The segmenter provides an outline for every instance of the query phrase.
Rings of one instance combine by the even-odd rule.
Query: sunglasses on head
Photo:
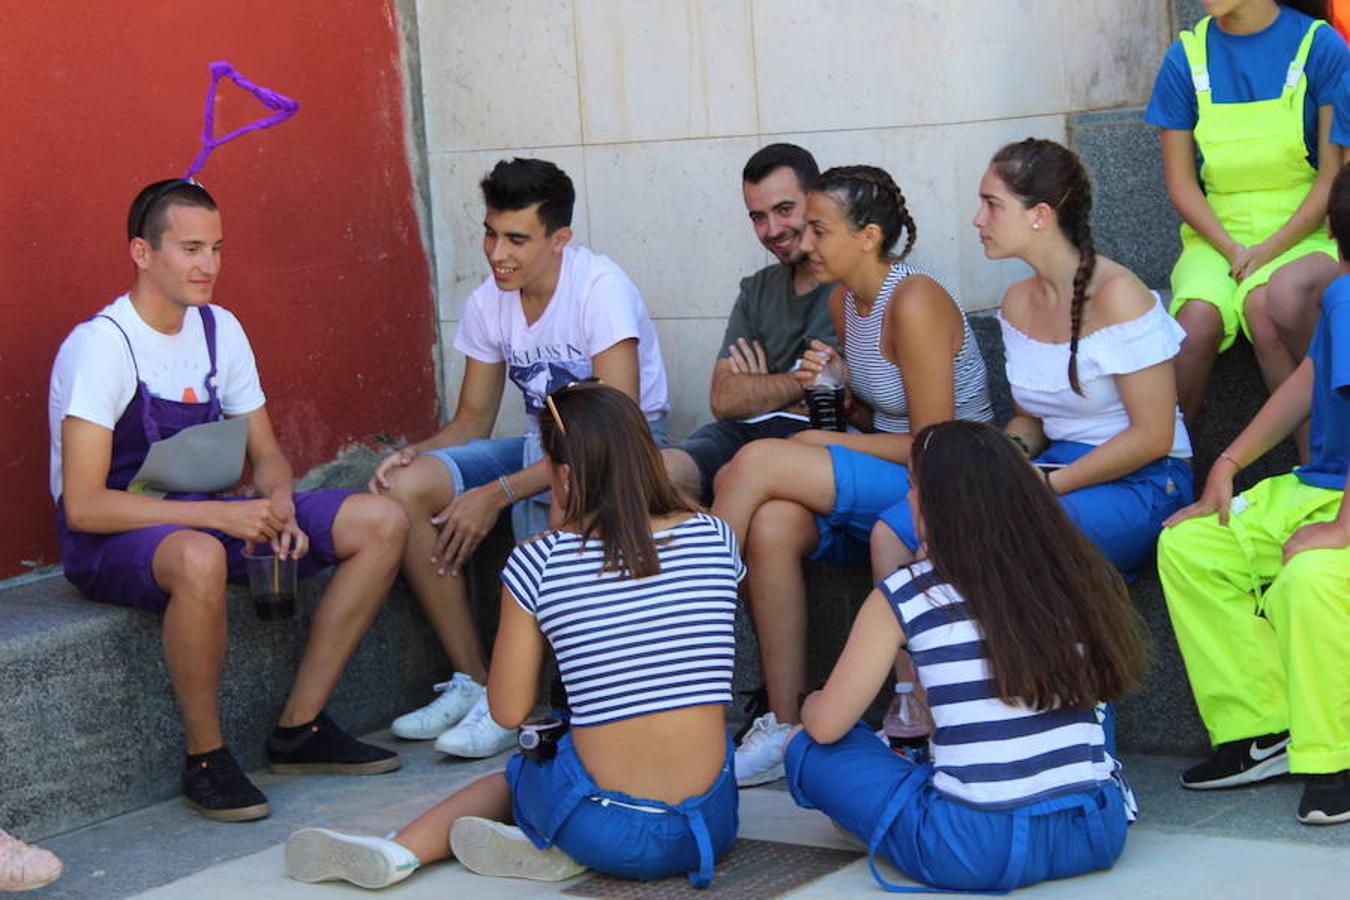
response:
[[[561,416],[554,401],[554,397],[558,396],[569,390],[579,386],[598,384],[604,384],[598,376],[589,376],[589,377],[568,383],[545,396],[545,403],[554,420],[560,434],[566,435],[566,429]]]

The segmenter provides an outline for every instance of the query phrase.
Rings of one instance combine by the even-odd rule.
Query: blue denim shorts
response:
[[[454,488],[455,497],[461,495],[465,490],[491,483],[502,476],[509,475],[524,468],[524,437],[511,438],[477,439],[464,444],[426,451],[422,454],[439,459],[449,470]]]
[[[469,489],[492,483],[501,477],[510,475],[525,468],[544,457],[536,434],[513,438],[476,439],[465,444],[425,451],[424,455],[437,458],[448,467],[456,497]],[[511,510],[512,526],[516,541],[523,541],[547,530],[551,493],[546,491],[515,503]],[[657,447],[662,448],[668,444],[665,415],[647,421]]]
[[[506,776],[511,792],[513,817],[524,834],[540,849],[556,845],[575,860],[598,871],[622,877],[645,880],[686,873],[694,886],[706,886],[711,879],[714,861],[727,853],[735,842],[739,822],[737,786],[732,771],[733,749],[728,739],[727,755],[720,774],[707,792],[674,805],[600,789],[594,783],[576,753],[569,733],[559,741],[554,759],[534,762],[518,754],[508,761]]]
[[[840,446],[829,446],[829,452],[832,466],[836,496],[834,506],[828,515],[817,514],[815,518],[820,537],[817,546],[809,558],[839,565],[862,564],[870,559],[870,532],[878,520],[885,521],[912,550],[918,544],[909,517],[907,498],[910,486],[907,466]]]

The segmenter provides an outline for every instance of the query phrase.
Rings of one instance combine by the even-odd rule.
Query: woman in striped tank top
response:
[[[424,864],[453,856],[475,873],[552,880],[571,878],[588,867],[617,876],[648,879],[683,873],[699,888],[711,882],[714,861],[729,851],[737,836],[738,803],[724,713],[731,700],[737,584],[745,571],[730,527],[690,507],[670,481],[641,410],[624,392],[589,380],[549,394],[540,417],[539,439],[551,468],[551,530],[516,547],[504,569],[500,619],[487,688],[491,718],[503,727],[517,728],[534,708],[545,649],[552,647],[570,704],[571,726],[550,758],[514,756],[505,769],[467,785],[388,839],[354,836],[312,827],[292,834],[285,851],[288,875],[306,882],[341,879],[369,888],[393,885]]]
[[[731,525],[746,547],[750,586],[748,595],[758,640],[768,697],[768,712],[758,718],[737,749],[737,778],[742,787],[782,778],[782,755],[789,726],[798,721],[800,695],[806,686],[806,597],[800,562],[803,556],[847,565],[867,560],[872,540],[874,569],[878,578],[911,558],[918,545],[905,504],[912,430],[954,418],[989,421],[992,417],[982,356],[961,308],[940,282],[903,262],[915,244],[916,230],[903,195],[886,171],[868,165],[828,169],[810,188],[801,246],[818,280],[841,282],[829,302],[837,335],[841,335],[848,387],[858,407],[851,420],[862,432],[805,431],[788,440],[759,440],[744,447],[716,477],[714,512]],[[796,374],[805,386],[839,355],[836,349],[815,341]],[[906,238],[901,254],[890,255],[903,234]]]
[[[928,889],[890,885],[874,865],[877,854],[913,880],[942,889],[998,891],[1110,867],[1122,852],[1134,802],[1104,741],[1101,701],[1119,699],[1140,685],[1146,657],[1145,628],[1117,572],[1070,521],[1016,447],[991,426],[947,421],[918,434],[911,458],[913,518],[928,547],[927,559],[891,573],[865,600],[840,658],[823,689],[805,698],[802,727],[788,742],[786,766],[789,789],[800,806],[819,809],[868,845],[873,876],[885,888],[907,892]],[[892,752],[859,720],[889,675],[891,663],[899,647],[909,648],[933,715],[932,762],[921,765]]]

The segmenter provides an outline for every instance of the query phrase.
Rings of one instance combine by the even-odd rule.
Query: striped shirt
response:
[[[1020,703],[1010,705],[999,698],[980,625],[969,617],[968,606],[952,586],[942,581],[926,560],[895,572],[880,584],[904,632],[920,680],[926,690],[936,728],[932,740],[935,790],[970,805],[985,808],[1007,808],[1021,806],[1059,795],[1091,789],[1110,779],[1116,764],[1107,754],[1097,710],[1034,710]]]
[[[858,314],[853,293],[846,293],[844,305],[844,358],[847,364],[849,387],[874,411],[873,426],[877,432],[904,433],[910,430],[906,392],[899,368],[884,357],[881,348],[882,331],[887,307],[896,286],[907,277],[917,274],[931,276],[898,260],[892,266],[868,315],[864,318]],[[955,418],[983,422],[993,421],[993,412],[989,397],[985,365],[976,340],[963,311],[957,305],[963,324],[963,340],[954,362]]]
[[[701,512],[670,528],[655,533],[661,572],[640,580],[603,570],[603,548],[596,538],[584,543],[575,532],[552,531],[515,548],[502,574],[503,582],[522,609],[534,616],[554,651],[571,707],[571,725],[579,727],[598,725],[636,716],[706,704],[730,704],[735,651],[734,630],[738,583],[745,573],[733,531],[724,521]]]

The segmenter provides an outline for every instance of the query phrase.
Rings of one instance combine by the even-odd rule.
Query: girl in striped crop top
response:
[[[943,889],[999,891],[1112,866],[1122,851],[1134,803],[1105,744],[1100,702],[1122,697],[1140,684],[1146,656],[1145,629],[1119,575],[1066,517],[1041,478],[1007,439],[987,425],[956,421],[928,427],[916,437],[911,462],[913,515],[929,551],[926,560],[894,571],[864,601],[842,654],[824,688],[805,699],[801,729],[789,739],[785,763],[789,788],[800,806],[820,809],[912,879]],[[921,766],[892,752],[859,720],[888,675],[899,647],[909,648],[933,714],[932,762]]]
[[[561,737],[553,759],[511,758],[505,771],[483,777],[429,810],[390,840],[349,836],[321,829],[305,829],[288,840],[287,863],[291,876],[308,881],[342,878],[370,888],[393,884],[422,864],[453,855],[474,872],[560,880],[589,867],[618,876],[648,879],[686,872],[695,887],[709,884],[714,862],[734,844],[739,810],[724,712],[731,699],[737,583],[745,572],[732,531],[724,522],[691,508],[670,482],[641,410],[625,393],[590,380],[551,393],[540,416],[540,442],[551,468],[552,530],[516,548],[503,573],[501,615],[487,687],[491,717],[502,727],[516,728],[534,709],[546,644],[552,647],[571,705],[571,730]]]
[[[919,544],[909,524],[906,502],[911,430],[958,417],[988,422],[992,417],[982,357],[961,308],[940,282],[903,262],[915,243],[916,229],[901,191],[885,171],[868,165],[828,169],[811,187],[807,196],[807,225],[800,242],[818,280],[842,283],[829,300],[836,331],[842,338],[848,383],[863,412],[852,420],[863,432],[805,431],[788,440],[758,440],[744,447],[716,477],[713,512],[731,525],[746,548],[750,583],[748,596],[759,643],[769,706],[737,750],[737,778],[743,786],[781,778],[782,750],[789,725],[798,721],[799,698],[806,685],[805,586],[799,563],[802,556],[845,564],[867,560],[871,541],[874,571],[879,577],[910,559]],[[833,360],[838,351],[817,341],[797,372],[804,385]],[[900,256],[891,256],[902,234],[906,239]]]

